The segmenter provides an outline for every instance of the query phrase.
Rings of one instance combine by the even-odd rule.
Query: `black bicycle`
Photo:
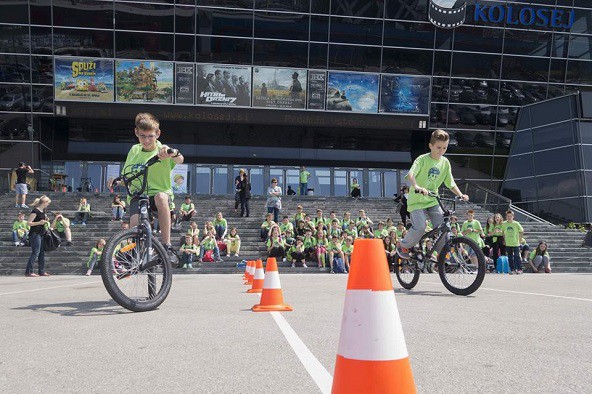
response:
[[[148,168],[160,160],[155,156],[143,164],[137,164],[125,167],[121,176],[113,182],[123,182],[128,195],[133,199],[138,199],[139,224],[135,227],[120,231],[110,237],[105,246],[102,255],[100,267],[103,282],[109,294],[118,304],[127,309],[136,312],[150,311],[156,308],[164,302],[171,288],[172,280],[172,266],[166,249],[153,235],[150,223],[150,203],[146,192]]]
[[[441,198],[436,194],[430,192],[428,195],[437,199],[439,205],[443,212],[444,221],[441,225],[425,234],[419,241],[419,245],[424,245],[424,241],[431,239],[431,246],[426,247],[424,252],[420,247],[411,248],[410,253],[410,259],[399,258],[395,270],[397,279],[403,288],[410,289],[415,287],[419,279],[420,273],[424,268],[431,272],[437,270],[443,285],[452,293],[458,295],[470,295],[478,289],[483,281],[486,269],[485,258],[483,252],[473,240],[465,237],[450,237],[451,229],[450,218],[455,212],[457,198],[450,199],[446,198]],[[441,242],[443,247],[437,255],[437,263],[435,267],[429,256],[433,256]],[[452,209],[447,209],[443,206],[442,201],[452,203]]]

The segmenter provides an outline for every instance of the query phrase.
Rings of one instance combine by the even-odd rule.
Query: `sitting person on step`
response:
[[[82,225],[86,225],[86,223],[89,219],[90,217],[91,207],[89,203],[87,201],[84,197],[80,199],[80,201],[75,218],[75,223],[81,223]]]
[[[269,240],[268,238],[267,243],[267,249],[269,257],[273,257],[277,259],[285,260],[286,252],[286,246],[285,241],[281,238],[280,234],[280,230],[279,226],[275,225],[271,227]]]
[[[106,243],[105,239],[100,239],[91,250],[89,257],[86,264],[88,268],[85,275],[90,276],[96,264],[101,258],[104,247]]]
[[[30,227],[25,217],[25,212],[19,212],[17,216],[17,220],[14,221],[12,228],[13,241],[16,246],[25,246],[28,242],[28,234]]]
[[[543,268],[545,273],[551,273],[551,267],[550,256],[548,252],[548,247],[546,242],[541,241],[535,250],[531,252],[528,260],[531,267],[534,273],[543,272]]]
[[[234,257],[239,257],[241,242],[240,236],[238,235],[236,227],[232,227],[226,238],[225,242],[227,246],[228,256],[230,256],[234,253]]]
[[[261,224],[260,231],[260,236],[262,241],[266,241],[268,239],[271,227],[275,226],[277,224],[271,219],[273,219],[273,215],[272,213],[268,213],[267,212],[265,221]]]
[[[177,219],[175,223],[177,226],[183,221],[190,221],[193,216],[195,213],[195,207],[194,203],[192,203],[190,196],[186,196],[183,203],[181,205]]]
[[[113,200],[111,205],[112,209],[112,220],[116,221],[118,220],[122,220],[125,212],[126,210],[126,206],[125,202],[121,200],[120,196],[116,195]]]
[[[214,262],[224,262],[220,257],[220,251],[217,245],[216,238],[216,233],[214,227],[209,227],[206,237],[202,240],[200,250],[199,258],[198,262],[203,262],[203,258],[207,251],[212,251]]]
[[[51,226],[51,228],[58,232],[58,233],[62,239],[66,239],[64,246],[72,246],[72,239],[70,227],[70,221],[61,214],[61,212],[56,212],[54,220]]]
[[[216,231],[216,236],[218,240],[223,240],[225,237],[227,233],[227,225],[228,227],[227,220],[223,217],[222,212],[217,212],[215,220],[212,223]]]
[[[292,263],[292,268],[296,267],[296,263],[300,267],[307,268],[305,255],[304,250],[303,238],[297,236],[295,244],[291,247],[290,252],[291,259]]]
[[[182,269],[193,269],[192,263],[200,254],[200,246],[193,244],[193,237],[189,236],[186,236],[184,245],[180,248]]]

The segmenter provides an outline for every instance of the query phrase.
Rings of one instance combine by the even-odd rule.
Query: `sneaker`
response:
[[[25,204],[23,204],[22,203],[21,208],[29,208],[29,206]]]
[[[239,254],[237,253],[233,256],[235,257],[239,257]]]
[[[15,208],[20,208],[22,207],[18,204],[15,204]]]
[[[216,263],[223,262],[224,262],[224,260],[220,258],[216,259],[215,260]]]
[[[24,275],[27,277],[37,277],[40,275],[33,273],[28,273]]]
[[[292,263],[291,267],[294,268],[295,268],[295,263]]]
[[[193,269],[193,268],[192,264],[188,264],[187,267],[189,269]]]
[[[23,247],[26,246],[25,242],[21,242],[20,241],[19,246]]]
[[[410,251],[408,248],[400,247],[402,246],[397,246],[397,254],[403,259],[410,259]]]
[[[514,272],[513,270],[509,272],[509,275],[514,275],[515,274],[515,270]]]
[[[184,264],[182,267],[182,269],[187,269],[187,264]]]
[[[303,268],[308,268],[306,264],[304,262],[303,264]]]
[[[17,241],[13,243],[16,245],[14,246],[18,246],[16,247],[21,246],[22,243]]]
[[[82,222],[82,225],[85,226],[86,226],[86,222]]]
[[[516,273],[516,274],[520,275],[523,274],[523,271],[521,270],[517,270]]]
[[[88,270],[85,275],[86,276],[90,276],[91,274],[91,270]]]
[[[282,262],[286,262],[286,258],[284,258],[283,257]]]

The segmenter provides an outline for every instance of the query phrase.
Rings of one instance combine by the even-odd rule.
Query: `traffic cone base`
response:
[[[261,298],[260,303],[252,307],[252,311],[257,312],[282,311],[292,311],[293,309],[291,306],[284,304],[283,295],[279,274],[277,267],[277,263],[275,258],[268,258],[267,263]]]
[[[378,361],[370,361],[349,359],[337,354],[333,384],[332,393],[416,393],[415,385],[410,363],[408,358],[398,360]]]
[[[256,262],[256,266],[252,280],[252,288],[248,290],[247,289],[247,293],[261,293],[263,288],[264,279],[265,273],[264,275],[263,265],[261,260],[257,260]]]

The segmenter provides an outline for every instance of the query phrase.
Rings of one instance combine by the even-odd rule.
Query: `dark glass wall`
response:
[[[510,5],[519,11],[521,7],[543,7],[567,13],[575,11],[572,29],[514,25],[473,20],[474,6],[468,6],[466,24],[453,30],[437,28],[427,20],[428,0],[275,0],[162,0],[130,1],[116,0],[11,0],[0,12],[0,107],[0,140],[28,139],[22,125],[33,124],[38,134],[38,117],[53,115],[53,56],[81,56],[128,59],[145,59],[314,68],[319,69],[411,74],[433,76],[429,128],[447,128],[452,136],[449,154],[456,175],[475,180],[501,181],[514,135],[518,107],[573,92],[592,90],[592,3],[580,0],[500,1],[495,4]],[[371,131],[360,131],[353,145],[361,147]]]

